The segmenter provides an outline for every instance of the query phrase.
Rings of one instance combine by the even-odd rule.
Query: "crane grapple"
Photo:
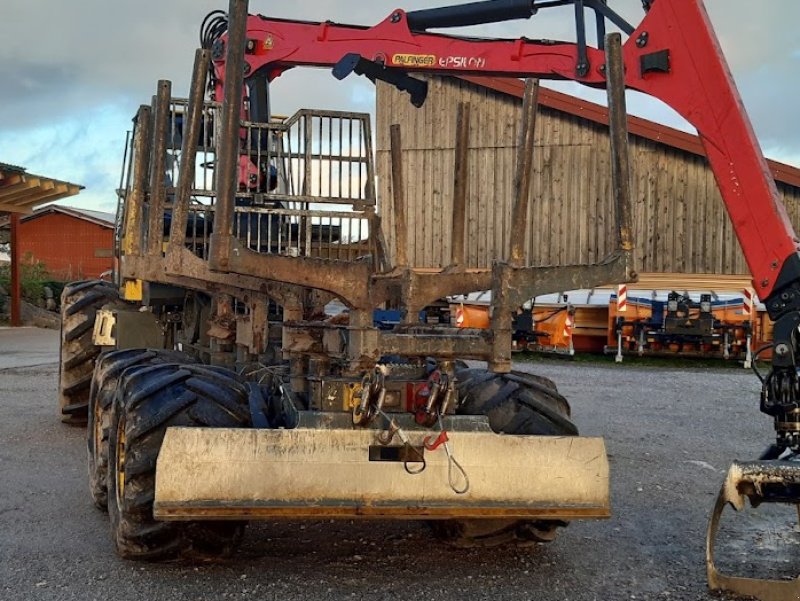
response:
[[[724,509],[729,505],[737,511],[744,511],[747,501],[753,508],[765,503],[787,504],[796,507],[800,506],[800,458],[791,452],[780,458],[746,462],[734,462],[730,467],[715,504],[708,528],[706,547],[706,561],[709,586],[713,589],[734,591],[738,594],[751,596],[763,601],[793,601],[800,598],[800,579],[790,580],[768,579],[727,575],[718,568],[715,556],[715,548]],[[774,455],[775,446],[770,451]]]

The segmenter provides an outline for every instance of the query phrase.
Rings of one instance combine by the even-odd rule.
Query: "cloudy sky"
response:
[[[126,131],[137,106],[149,99],[159,78],[172,80],[175,95],[186,94],[200,22],[211,9],[227,9],[227,0],[3,0],[0,35],[0,162],[22,165],[29,171],[85,185],[86,190],[67,204],[112,210],[114,206]],[[796,0],[706,0],[707,7],[766,155],[800,167],[800,123],[796,108],[800,92],[800,38],[795,31],[800,18],[800,3]],[[344,83],[336,82],[328,73],[297,69],[282,76],[272,89],[273,111],[284,115],[302,107],[374,111],[374,97],[370,84],[351,78]],[[297,2],[250,0],[250,11],[276,17],[372,24],[382,20],[397,6],[410,10],[446,4],[448,0],[304,0]],[[532,20],[465,30],[468,34],[573,40],[572,12],[559,9],[540,14]],[[681,119],[659,102],[638,96],[629,98],[630,112],[684,129]],[[640,0],[609,0],[609,4],[635,25],[643,15]],[[556,88],[601,102],[604,94],[569,83],[553,84]]]

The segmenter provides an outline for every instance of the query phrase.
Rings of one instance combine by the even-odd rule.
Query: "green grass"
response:
[[[35,305],[42,300],[44,296],[44,287],[51,283],[51,278],[44,264],[40,261],[35,261],[30,253],[27,253],[21,262],[20,267],[20,281],[21,295],[23,299]],[[11,282],[10,265],[4,265],[0,267],[0,288],[4,289],[8,295],[11,291]]]

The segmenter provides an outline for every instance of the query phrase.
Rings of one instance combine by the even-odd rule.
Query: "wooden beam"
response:
[[[2,192],[2,188],[0,188],[0,211],[6,211],[25,214],[31,214],[34,206],[48,202],[52,202],[64,198],[78,194],[82,188],[77,185],[49,180],[37,188],[27,190],[6,196]]]
[[[0,200],[7,194],[11,194],[37,187],[39,186],[41,182],[39,178],[26,178],[21,181],[12,185],[0,187]]]
[[[69,196],[69,185],[62,182],[43,191],[31,191],[31,196],[33,199],[33,204],[38,205],[47,202],[51,202],[59,198]]]
[[[0,189],[0,202],[4,202],[10,204],[29,204],[33,205],[38,203],[37,199],[47,195],[45,194],[55,188],[55,183],[51,180],[47,180],[40,183],[38,187],[28,189],[11,194],[5,194]]]
[[[53,202],[60,199],[76,195],[80,192],[81,188],[80,186],[68,184],[61,184],[53,191],[43,196],[42,199],[48,202]]]
[[[11,327],[19,327],[21,324],[21,292],[20,269],[19,237],[18,233],[20,217],[15,213],[11,215],[11,238],[10,243],[11,277]]]
[[[751,277],[747,275],[692,274],[686,273],[652,273],[639,273],[639,282],[627,285],[629,290],[700,290],[728,291],[737,292],[745,288],[752,287]],[[616,289],[616,286],[602,286],[603,289]]]
[[[15,174],[7,176],[2,172],[0,172],[0,181],[2,181],[2,185],[0,185],[0,189],[13,185],[23,182],[23,177],[19,174]]]
[[[0,211],[6,211],[12,213],[26,214],[30,214],[33,212],[32,208],[23,206],[8,204],[3,203],[1,198],[0,200]]]

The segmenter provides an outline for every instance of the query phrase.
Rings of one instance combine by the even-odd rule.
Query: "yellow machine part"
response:
[[[127,301],[143,301],[143,282],[139,279],[134,280],[125,280],[123,286],[123,299]]]
[[[301,428],[284,430],[170,428],[167,432],[157,462],[154,516],[163,520],[243,519],[287,517],[496,518],[576,519],[609,517],[609,468],[602,438],[499,435],[491,432],[450,432],[449,449],[468,480],[468,491],[459,495],[454,489],[464,489],[465,480],[442,446],[433,451],[424,450],[425,465],[421,473],[409,474],[401,460],[405,448],[395,436],[394,445],[384,446],[377,442],[378,430]],[[410,447],[421,450],[427,432],[407,431]],[[412,472],[422,468],[421,461],[408,464]]]

